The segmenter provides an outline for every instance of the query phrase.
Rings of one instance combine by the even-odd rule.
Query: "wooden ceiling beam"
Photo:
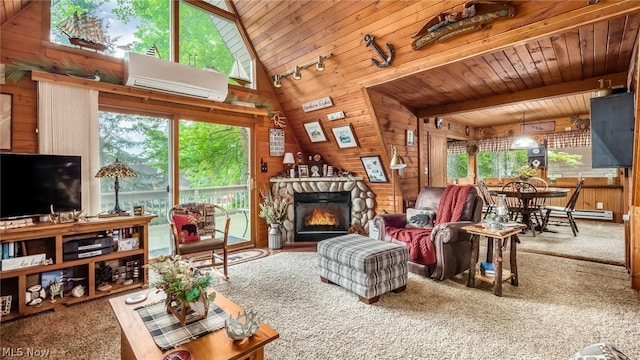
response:
[[[569,82],[532,89],[475,100],[420,109],[417,109],[416,114],[418,118],[426,118],[436,116],[447,115],[508,105],[513,105],[529,101],[545,99],[568,95],[595,91],[599,78],[605,78],[612,81],[612,84],[626,84],[627,80],[627,75],[624,71],[619,73],[611,74],[606,76],[596,77],[577,81]]]

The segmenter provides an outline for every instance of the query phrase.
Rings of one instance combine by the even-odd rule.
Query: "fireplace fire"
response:
[[[350,225],[351,219],[351,196],[350,192],[315,192],[311,193],[294,193],[294,212],[295,216],[294,237],[294,241],[319,241],[328,238],[341,235],[346,234]]]
[[[331,226],[336,225],[337,221],[336,216],[331,212],[323,210],[317,208],[312,211],[311,215],[308,221],[305,221],[305,225],[310,226],[318,225],[322,225]]]

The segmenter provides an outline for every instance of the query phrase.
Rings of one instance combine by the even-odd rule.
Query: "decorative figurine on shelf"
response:
[[[51,282],[49,286],[49,290],[51,298],[50,302],[54,303],[56,302],[55,297],[55,296],[59,295],[62,299],[63,295],[62,287],[61,283],[57,282]]]

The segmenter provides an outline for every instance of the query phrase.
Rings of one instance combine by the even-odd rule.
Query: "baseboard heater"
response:
[[[613,212],[605,210],[580,210],[576,209],[578,210],[574,210],[573,215],[574,218],[604,220],[613,220]],[[566,213],[562,211],[557,211],[553,210],[550,215],[552,217],[566,217]]]

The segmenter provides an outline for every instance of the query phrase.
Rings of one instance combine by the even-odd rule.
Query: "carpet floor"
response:
[[[557,232],[536,233],[535,238],[530,231],[520,235],[521,243],[518,247],[520,251],[524,251],[603,263],[623,266],[625,258],[624,224],[578,220],[577,223],[579,231],[578,236],[574,237],[570,227],[566,226],[549,225],[548,228]]]
[[[440,282],[410,274],[407,288],[404,292],[383,294],[377,303],[369,305],[360,302],[356,295],[338,286],[322,283],[317,274],[317,254],[313,252],[284,252],[230,267],[230,281],[216,284],[218,291],[244,308],[257,310],[267,323],[280,333],[280,338],[266,346],[265,355],[267,359],[530,359],[566,359],[579,350],[593,343],[606,342],[614,345],[631,358],[640,358],[640,342],[636,341],[640,330],[640,304],[636,292],[629,288],[629,276],[623,267],[523,252],[519,253],[520,287],[504,285],[502,298],[494,296],[488,285],[466,288],[466,275]],[[48,349],[50,359],[114,359],[119,357],[119,328],[106,298],[75,305],[58,312],[48,312],[1,324],[2,347]]]

